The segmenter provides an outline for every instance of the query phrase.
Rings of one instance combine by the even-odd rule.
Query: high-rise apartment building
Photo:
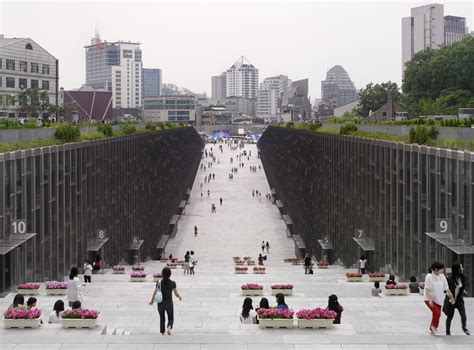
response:
[[[30,38],[6,38],[0,34],[0,96],[13,96],[13,98],[0,100],[0,117],[16,117],[22,114],[19,102],[16,98],[21,91],[32,88],[38,88],[48,93],[48,101],[43,101],[54,105],[58,103],[58,61],[56,58]]]
[[[159,96],[161,95],[162,87],[162,73],[161,69],[157,68],[143,68],[143,97]]]
[[[216,102],[221,102],[225,99],[226,95],[226,72],[224,72],[220,75],[211,77],[211,99]]]
[[[257,98],[258,82],[258,70],[242,55],[226,72],[226,97],[240,97],[252,99]]]
[[[412,8],[411,11],[411,16],[402,18],[402,63],[404,68],[406,63],[411,60],[416,53],[423,50],[432,49],[436,49],[444,44],[448,45],[461,40],[468,32],[466,25],[466,21],[464,17],[450,16],[444,16],[444,6],[441,4],[431,4]]]
[[[343,67],[339,65],[336,65],[327,72],[326,78],[327,79],[321,82],[322,99],[325,104],[332,103],[336,107],[342,106],[352,102],[358,99],[357,91],[355,86],[349,75]]]
[[[291,84],[291,80],[289,80],[287,76],[283,75],[278,75],[280,76],[265,78],[260,85],[257,98],[257,117],[263,118],[267,121],[275,120],[280,109],[282,95],[286,92]]]
[[[86,54],[86,85],[93,87],[95,89],[103,89],[107,91],[112,91],[113,108],[132,109],[137,109],[142,107],[142,88],[143,84],[142,71],[142,52],[138,43],[121,41],[113,42],[102,41],[97,34],[91,41],[91,45],[85,46]]]

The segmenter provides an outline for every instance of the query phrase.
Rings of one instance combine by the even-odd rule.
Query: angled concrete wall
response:
[[[153,255],[161,236],[169,232],[169,221],[177,211],[180,201],[185,198],[187,189],[191,188],[201,158],[202,140],[193,128],[187,127],[104,139],[0,154],[0,253],[1,277],[0,292],[19,282],[33,282],[62,278],[73,265],[82,265],[84,259],[93,257],[94,252],[88,252],[88,246],[96,236],[96,229],[106,229],[109,239],[102,251],[104,261],[111,265],[128,258],[130,246],[134,237],[144,241],[140,249],[140,255],[142,259]],[[13,233],[11,223],[13,219],[26,219],[28,233],[36,233],[35,237],[13,249],[9,250],[16,237]]]
[[[421,279],[435,259],[449,265],[456,260],[463,262],[472,281],[474,267],[472,254],[474,241],[474,153],[433,148],[421,146],[275,127],[269,126],[258,143],[263,165],[270,185],[276,192],[293,222],[294,231],[305,239],[306,248],[320,258],[327,253],[316,240],[327,238],[334,250],[335,259],[341,259],[346,266],[352,266],[362,253],[369,257],[369,264],[372,271],[382,270],[395,273],[403,278],[414,275]],[[436,221],[440,218],[450,219],[451,240],[435,240],[424,233],[436,231]],[[363,230],[361,243],[373,247],[374,251],[363,251],[353,238],[357,229]]]

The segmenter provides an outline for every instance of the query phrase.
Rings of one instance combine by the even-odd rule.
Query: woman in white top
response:
[[[48,323],[53,324],[57,323],[61,323],[60,317],[60,313],[64,311],[65,310],[64,303],[62,300],[57,300],[54,305],[53,310],[51,313],[49,317]]]
[[[430,269],[431,273],[427,274],[425,279],[424,298],[425,303],[432,312],[432,318],[429,329],[432,335],[434,335],[438,328],[441,315],[441,310],[446,294],[451,301],[453,298],[452,293],[450,292],[447,280],[443,273],[444,269],[444,265],[439,262],[434,262]]]
[[[84,283],[91,283],[91,279],[93,268],[89,261],[87,259],[84,263],[83,270],[84,268]]]
[[[362,274],[365,274],[368,265],[367,258],[366,260],[365,256],[361,256],[359,262],[359,269]]]
[[[68,284],[68,296],[69,306],[72,307],[72,305],[76,300],[78,301],[82,301],[80,285],[80,281],[78,275],[78,268],[76,267],[72,267],[70,273]]]
[[[257,318],[256,313],[253,309],[253,305],[252,304],[253,302],[251,298],[245,298],[240,316],[241,323],[244,324],[256,324],[257,322]]]

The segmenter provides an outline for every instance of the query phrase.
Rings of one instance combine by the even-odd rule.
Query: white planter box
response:
[[[376,282],[376,281],[380,282],[384,282],[385,280],[385,276],[383,277],[369,277],[369,281],[372,282]]]
[[[259,328],[293,328],[293,319],[259,319]]]
[[[272,295],[277,295],[275,294],[282,293],[284,295],[290,296],[293,295],[293,289],[272,289]]]
[[[61,319],[62,327],[65,328],[95,328],[97,325],[97,319]]]
[[[46,289],[46,295],[67,295],[67,289]]]
[[[25,295],[35,295],[39,294],[39,289],[16,289],[17,293]]]
[[[115,270],[114,269],[113,274],[125,274],[125,270]]]
[[[332,319],[313,319],[309,320],[305,319],[299,319],[298,322],[298,328],[310,328],[314,329],[319,328],[332,328],[334,320]]]
[[[238,274],[247,274],[247,270],[243,271],[237,271],[236,269],[235,273]]]
[[[146,281],[146,277],[130,277],[130,281],[133,282],[144,282]]]
[[[361,282],[363,281],[363,277],[347,277],[346,280],[347,278],[347,282]]]
[[[242,290],[242,295],[247,296],[262,296],[263,294],[263,289],[259,289],[261,290]]]
[[[406,289],[384,289],[385,295],[399,296],[403,295],[407,295],[408,289],[408,288]]]
[[[41,320],[41,318],[36,318],[38,319],[15,319],[17,320],[9,319],[4,319],[4,324],[5,328],[38,328],[40,324]]]
[[[161,277],[153,277],[153,282],[159,282],[161,279]]]
[[[265,274],[266,272],[266,270],[253,270],[253,273],[256,274]]]

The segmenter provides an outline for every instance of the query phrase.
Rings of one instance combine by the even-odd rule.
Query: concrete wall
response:
[[[91,258],[91,253],[87,251],[88,242],[94,238],[98,229],[106,229],[109,240],[101,252],[103,260],[110,265],[126,260],[134,237],[144,240],[139,256],[143,259],[154,254],[155,248],[162,235],[168,233],[170,220],[177,211],[180,201],[185,198],[186,190],[192,186],[201,157],[202,141],[195,129],[188,127],[54,146],[4,153],[0,155],[0,292],[19,282],[37,282],[54,279],[61,279],[73,265],[81,266],[84,259]],[[3,247],[8,247],[11,238],[15,238],[11,228],[12,219],[25,219],[27,224],[27,232],[37,233],[36,237],[7,253]]]
[[[439,243],[424,233],[436,231],[436,219],[451,219],[450,229],[454,244],[469,250],[474,242],[474,153],[448,150],[415,145],[328,134],[269,126],[258,142],[261,158],[270,186],[274,188],[286,211],[292,220],[295,233],[303,237],[307,248],[320,258],[328,253],[320,248],[317,240],[327,238],[334,248],[334,256],[348,266],[353,266],[362,253],[368,257],[370,269],[376,271],[392,272],[404,278],[414,275],[421,279],[433,261],[438,260],[448,265],[457,260],[463,263],[471,281],[474,277],[473,255],[457,255],[453,249]],[[356,229],[363,229],[363,238],[375,247],[375,251],[363,251],[353,239]]]
[[[437,127],[442,137],[447,138],[453,139],[472,140],[474,139],[474,128],[450,127]],[[381,132],[389,133],[397,135],[408,135],[411,126],[397,125],[357,125],[359,130]],[[340,128],[344,124],[333,124],[325,123],[324,126],[331,128]]]

